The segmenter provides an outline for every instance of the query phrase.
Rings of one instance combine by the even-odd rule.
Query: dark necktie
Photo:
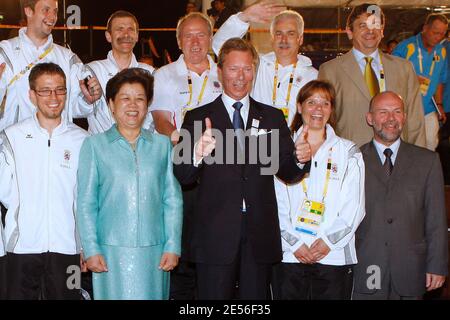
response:
[[[244,122],[242,117],[240,113],[240,111],[243,105],[240,101],[236,102],[232,105],[235,110],[233,114],[233,127],[238,140],[240,146],[243,151],[244,149],[244,131],[243,133],[244,127]]]
[[[233,114],[233,126],[235,130],[240,129],[244,130],[244,124],[243,119],[240,113],[240,111],[243,105],[240,101],[236,102],[232,105],[235,110]]]
[[[386,157],[383,167],[385,171],[387,176],[389,177],[392,173],[393,168],[393,164],[391,158],[393,152],[390,148],[386,148],[383,153]]]

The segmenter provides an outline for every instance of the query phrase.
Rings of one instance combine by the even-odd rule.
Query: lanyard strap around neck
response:
[[[421,48],[419,44],[418,38],[416,36],[416,42],[418,49],[419,71],[420,69],[420,71],[421,76],[423,73],[423,57]],[[436,50],[434,50],[433,53],[433,58],[429,73],[429,77],[431,78],[433,74],[435,65],[436,57]],[[418,36],[420,36],[419,34]]]
[[[332,146],[329,150],[327,164],[325,182],[322,199],[322,203],[324,203],[325,198],[327,194],[330,177],[331,170],[332,166],[332,148],[333,150]],[[302,183],[302,188],[305,195],[306,199],[308,199],[307,188],[305,181],[305,178],[304,178],[301,183]]]
[[[274,107],[276,103],[277,93],[277,89],[279,85],[278,80],[278,73],[279,65],[278,61],[276,61],[275,66],[275,71],[273,83],[273,97],[272,95],[273,102]],[[288,106],[290,100],[290,96],[294,78],[294,74],[297,66],[297,61],[296,61],[293,66],[292,72],[291,72],[289,80],[288,89],[286,99],[286,106]]]
[[[205,90],[208,79],[210,67],[209,62],[208,60],[208,65],[207,74],[206,74],[202,85],[201,90],[197,99],[197,103],[196,106],[199,106],[202,100]],[[193,94],[193,90],[192,79],[190,70],[188,70],[188,79],[187,77],[189,92],[189,100],[187,104],[189,106],[191,106]]]

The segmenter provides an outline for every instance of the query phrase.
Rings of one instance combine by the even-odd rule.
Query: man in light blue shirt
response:
[[[445,36],[448,25],[447,19],[444,15],[438,14],[430,14],[426,19],[422,32],[417,35],[407,39],[398,44],[392,54],[404,58],[413,63],[415,71],[418,76],[423,103],[425,117],[426,143],[428,149],[434,151],[438,144],[439,120],[445,123],[446,119],[443,107],[443,84],[446,81],[448,70],[445,47],[440,43]]]

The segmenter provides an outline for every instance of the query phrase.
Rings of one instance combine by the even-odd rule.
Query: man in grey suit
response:
[[[406,142],[425,147],[425,140],[424,117],[418,79],[411,63],[401,58],[382,53],[378,48],[383,35],[385,21],[384,16],[380,8],[374,5],[362,4],[354,8],[348,17],[346,31],[349,38],[353,44],[353,49],[342,56],[320,65],[318,79],[327,80],[336,88],[336,108],[337,121],[336,132],[339,136],[353,141],[359,146],[371,139],[373,133],[365,120],[365,116],[369,108],[369,102],[376,93],[388,90],[394,91],[404,98],[407,117],[402,137]]]
[[[367,122],[373,129],[373,140],[361,147],[366,167],[365,191],[366,195],[366,216],[356,233],[356,246],[358,262],[354,269],[354,286],[353,299],[421,299],[424,293],[441,287],[445,281],[448,265],[447,225],[445,208],[443,175],[438,155],[426,149],[404,142],[400,137],[406,118],[403,99],[395,93],[388,91],[377,95],[370,101],[370,109],[366,116]]]

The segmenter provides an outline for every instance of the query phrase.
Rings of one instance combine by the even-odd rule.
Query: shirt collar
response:
[[[26,35],[27,27],[24,27],[19,30],[19,39],[34,48],[36,48],[36,46],[28,36]],[[53,40],[52,35],[50,34],[47,39],[46,43],[38,48],[39,51],[42,47],[44,51],[45,50],[50,47],[51,44],[52,46]]]
[[[353,47],[352,50],[353,53],[357,61],[360,62],[366,57],[366,55],[357,49]],[[380,64],[379,58],[380,59],[379,51],[377,50],[376,50],[370,54],[369,57],[372,57],[374,62],[375,61],[378,64]],[[365,64],[365,61],[364,62]]]
[[[65,114],[61,114],[61,123],[53,130],[52,135],[53,136],[59,135],[61,133],[65,132],[67,128],[67,121],[64,115]],[[47,135],[49,135],[48,131],[44,128],[42,128],[38,120],[37,115],[37,110],[33,115],[33,119],[37,129],[43,133]]]
[[[310,58],[307,57],[300,54],[298,54],[297,57],[297,65],[306,67],[307,66],[312,66],[312,62]],[[261,56],[261,60],[263,60],[272,64],[275,65],[276,60],[276,56],[275,52],[270,52],[266,54]]]
[[[382,161],[385,159],[384,150],[388,148],[392,150],[393,154],[392,154],[391,158],[393,162],[396,157],[397,156],[400,145],[401,140],[399,137],[394,143],[389,146],[385,146],[385,145],[379,142],[374,139],[373,140],[375,147],[379,156]]]
[[[230,97],[224,92],[222,95],[222,100],[226,108],[234,111],[233,104],[238,101],[240,101],[243,105],[241,109],[241,115],[244,110],[248,110],[249,106],[249,96],[248,94],[243,98],[240,100],[236,100]]]
[[[176,66],[177,73],[180,75],[188,76],[188,69],[186,64],[184,60],[184,54],[181,54],[177,61],[175,62]],[[207,58],[209,62],[210,70],[211,73],[216,73],[216,65],[215,63],[209,55],[207,55]]]
[[[113,53],[111,49],[108,53],[107,57],[108,61],[110,61],[119,71],[119,67],[113,55]],[[130,64],[128,67],[129,68],[134,68],[139,67],[138,63],[134,54],[132,52],[132,56]]]
[[[120,133],[117,128],[117,124],[114,124],[110,129],[105,132],[108,142],[111,143],[117,140],[121,139],[125,141],[125,139]],[[150,142],[152,138],[151,135],[152,135],[150,131],[143,129],[141,129],[140,135],[138,139],[142,138]]]

